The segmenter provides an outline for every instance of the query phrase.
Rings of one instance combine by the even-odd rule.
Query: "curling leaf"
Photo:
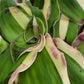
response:
[[[43,52],[38,53],[37,59],[36,60],[32,66],[28,69],[25,71],[21,73],[20,74],[19,78],[20,80],[20,84],[28,84],[26,83],[30,84],[34,84],[32,83],[37,84],[42,84],[40,83],[45,84],[63,84],[57,70],[49,55],[45,48],[41,51]],[[33,82],[32,80],[33,77]]]
[[[30,67],[32,65],[36,58],[37,54],[37,52],[42,52],[40,51],[44,48],[45,42],[45,38],[43,36],[41,39],[40,45],[37,46],[36,49],[35,49],[28,54],[28,55],[18,68],[14,71],[9,80],[8,84],[13,84],[13,83],[17,77],[19,73],[24,71]]]

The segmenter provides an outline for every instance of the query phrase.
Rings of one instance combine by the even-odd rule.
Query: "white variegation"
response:
[[[50,6],[50,0],[44,0],[44,3],[43,12],[45,19],[47,19],[47,15],[48,9]]]
[[[21,27],[24,29],[26,28],[30,20],[27,16],[16,7],[10,7],[9,9],[12,15]]]
[[[39,45],[37,45],[28,49],[21,54],[21,55],[25,53],[26,52],[27,52],[31,51],[20,65],[13,73],[10,78],[8,82],[8,84],[13,84],[13,83],[16,79],[19,73],[22,72],[26,70],[32,65],[35,60],[37,56],[37,53],[42,51],[43,47],[44,49],[45,41],[45,37],[42,37],[40,43],[39,41]]]
[[[32,13],[30,9],[27,4],[23,3],[17,3],[17,5],[24,9],[27,14],[31,16],[32,16]]]
[[[57,39],[54,39],[54,41],[57,46],[57,48],[58,48],[63,51],[76,61],[84,70],[84,58],[80,52],[76,49],[72,47],[68,44],[63,41],[63,40],[59,38],[55,38]]]
[[[65,58],[63,53],[58,50],[55,45],[50,35],[48,34],[46,34],[46,38],[45,47],[50,56],[52,60],[55,65],[55,67],[56,67],[63,82],[63,84],[70,84],[70,83],[67,70],[67,66]]]
[[[59,28],[59,34],[60,38],[64,40],[66,36],[68,27],[69,22],[69,18],[62,14],[60,19]]]
[[[77,0],[77,1],[83,10],[84,10],[84,0]]]

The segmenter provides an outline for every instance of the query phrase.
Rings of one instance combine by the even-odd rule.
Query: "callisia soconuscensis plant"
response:
[[[0,51],[0,84],[84,84],[84,33],[84,0],[34,0],[28,1],[30,0],[24,0],[20,3],[17,2],[12,0],[0,0]]]

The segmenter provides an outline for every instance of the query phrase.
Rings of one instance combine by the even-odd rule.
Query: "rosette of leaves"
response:
[[[13,0],[1,0],[0,5],[0,36],[1,34],[0,41],[0,84],[51,84],[84,84],[84,51],[84,34],[83,30],[84,18],[84,4],[83,6],[84,1],[82,0],[54,0],[32,0],[30,1],[28,0],[21,3],[14,2]]]

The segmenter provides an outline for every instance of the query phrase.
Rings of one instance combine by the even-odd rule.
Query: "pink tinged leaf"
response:
[[[33,29],[36,36],[36,37],[39,36],[39,29],[38,25],[36,21],[36,18],[34,16],[33,23]]]
[[[73,47],[78,49],[78,46],[81,42],[81,40],[77,39],[73,42]]]
[[[82,19],[81,22],[81,24],[84,24],[84,19]]]
[[[28,5],[24,3],[17,3],[17,5],[24,9],[24,10],[28,15],[32,16],[32,13]]]
[[[55,58],[58,59],[58,55],[56,51],[55,52],[55,48],[51,48],[52,53]]]
[[[47,10],[46,20],[48,20],[50,16],[50,5]]]
[[[56,44],[59,49],[63,51],[76,61],[84,70],[84,58],[80,52],[76,49],[72,47],[66,43],[61,39],[60,38],[56,38],[55,40],[54,38],[54,43]]]
[[[61,58],[64,65],[65,66],[67,66],[65,59],[63,55],[64,54],[61,54]]]
[[[13,10],[15,11],[12,13],[16,13],[15,14],[21,11],[16,8],[18,7],[11,7],[8,9]]]
[[[63,53],[58,50],[55,45],[50,35],[48,34],[46,34],[45,38],[46,42],[45,43],[45,47],[50,56],[56,67],[63,82],[63,84],[70,84],[70,83],[67,71],[67,66],[65,58]]]
[[[29,1],[31,0],[27,0],[25,1]]]
[[[27,48],[27,52],[31,51],[25,59],[21,64],[16,70],[17,71],[14,71],[9,80],[8,84],[13,84],[13,83],[17,77],[19,73],[24,71],[30,67],[32,65],[36,58],[37,54],[37,52],[41,52],[44,47],[45,43],[45,37],[42,37],[41,35],[41,39],[39,43],[37,43],[39,44],[35,46],[28,49]],[[25,50],[24,54],[26,52]],[[22,54],[23,54],[23,53],[22,52]]]
[[[13,83],[17,77],[19,73],[24,71],[30,67],[33,63],[35,60],[37,55],[37,51],[34,51],[30,52],[23,62],[21,64],[13,73],[10,78],[8,82],[8,84],[13,84]]]
[[[83,40],[84,40],[84,32],[83,32],[79,34],[78,39]]]
[[[43,11],[42,9],[45,19],[48,20],[50,16],[50,4],[51,0],[44,0],[44,2]]]
[[[26,52],[31,52],[29,51],[37,50],[37,52],[43,51],[41,50],[44,48],[45,42],[45,37],[43,36],[42,35],[37,45],[34,46],[27,49],[20,54],[18,58],[20,58],[20,56]]]
[[[26,28],[30,20],[30,18],[29,18],[21,11],[16,7],[9,7],[9,10],[12,15],[21,27],[24,29]]]

